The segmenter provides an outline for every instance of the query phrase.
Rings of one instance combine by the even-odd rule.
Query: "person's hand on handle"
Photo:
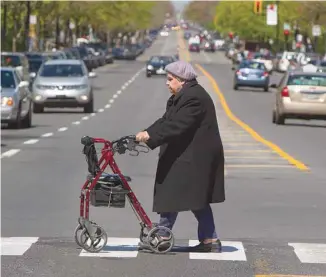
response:
[[[139,132],[136,136],[136,141],[141,142],[142,142],[146,143],[148,140],[150,138],[148,133],[146,132],[148,131],[143,131]]]

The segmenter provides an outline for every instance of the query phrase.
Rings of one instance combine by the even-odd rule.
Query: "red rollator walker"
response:
[[[81,190],[80,201],[80,216],[78,220],[78,225],[75,231],[75,240],[78,245],[86,251],[94,253],[102,250],[107,245],[107,234],[104,229],[95,223],[89,220],[89,205],[96,207],[101,207],[124,208],[127,198],[133,210],[140,223],[141,228],[140,235],[140,240],[146,248],[155,253],[165,253],[171,250],[174,245],[174,236],[170,229],[151,222],[151,221],[142,207],[128,183],[132,179],[122,174],[114,159],[114,154],[125,154],[128,150],[132,156],[138,156],[140,152],[149,152],[149,148],[145,145],[142,145],[135,140],[135,136],[126,136],[114,141],[110,141],[100,138],[92,138],[88,136],[81,137],[81,142],[84,146],[83,151],[85,155],[88,166],[89,175]],[[96,143],[103,144],[100,160],[98,158],[95,146]],[[164,239],[164,243],[159,234],[157,234],[162,231],[170,235]],[[109,165],[113,173],[104,172]],[[142,148],[147,151],[136,150]]]

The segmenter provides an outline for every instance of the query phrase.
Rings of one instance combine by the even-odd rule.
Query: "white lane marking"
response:
[[[244,248],[242,242],[236,241],[221,241],[222,245],[222,253],[189,253],[189,258],[191,259],[206,260],[219,260],[230,261],[228,260],[237,261],[245,261],[247,260]],[[194,246],[198,244],[199,242],[195,240],[189,240],[189,247]]]
[[[133,258],[137,257],[138,253],[138,247],[139,239],[135,238],[118,238],[112,237],[107,239],[107,243],[103,250],[97,253],[90,253],[83,250],[80,252],[79,256],[88,257],[108,257],[129,258]]]
[[[82,120],[88,120],[90,118],[88,116],[84,116],[83,118],[82,116]]]
[[[119,90],[118,89],[117,94],[121,94],[122,92],[123,91]]]
[[[109,103],[113,103],[114,101],[114,99],[110,99],[109,102]]]
[[[98,112],[104,112],[104,109],[99,109]]]
[[[119,95],[115,94],[114,93],[113,98],[117,98],[118,96]]]
[[[42,135],[40,136],[42,137],[48,137],[53,136],[53,133],[46,133]]]
[[[96,114],[95,113],[91,113],[91,116],[95,116]]]
[[[6,157],[10,157],[18,153],[19,151],[20,153],[20,149],[13,149],[9,150],[1,154],[1,158]]]
[[[129,82],[128,81],[124,84],[126,88],[127,86],[128,88]]]
[[[288,243],[288,245],[293,247],[295,253],[301,262],[302,263],[303,263],[326,264],[326,244],[308,243]]]
[[[77,125],[81,124],[80,123],[80,121],[74,121],[76,122],[72,122],[72,124]]]
[[[62,127],[58,129],[59,132],[63,132],[67,130],[69,128],[65,127]]]
[[[110,108],[112,106],[110,104],[106,104],[105,107],[106,108]]]
[[[33,243],[37,242],[38,238],[39,237],[2,237],[1,240],[1,256],[20,256],[24,254],[32,245]]]
[[[123,90],[127,87],[124,86],[123,85],[121,89]]]
[[[31,140],[24,141],[23,144],[34,144],[38,142],[40,140],[36,139],[29,139]]]

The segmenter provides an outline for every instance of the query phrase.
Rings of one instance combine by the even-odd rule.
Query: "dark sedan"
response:
[[[147,77],[151,77],[153,75],[166,75],[165,67],[169,64],[175,61],[175,58],[172,56],[152,56],[146,65],[146,75]]]

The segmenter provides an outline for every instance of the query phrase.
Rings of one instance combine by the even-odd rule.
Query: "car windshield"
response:
[[[13,72],[4,70],[1,70],[1,87],[4,88],[16,88],[15,80],[14,79]]]
[[[171,57],[166,57],[162,56],[160,57],[152,57],[151,62],[156,63],[160,63],[161,61],[166,62],[171,62],[173,61]]]
[[[43,66],[39,75],[42,77],[81,77],[84,75],[83,72],[81,65],[71,64],[49,64]]]
[[[12,55],[2,54],[1,57],[1,65],[3,66],[7,66],[16,67],[21,66],[21,62],[20,57],[16,55]]]
[[[240,69],[248,68],[249,69],[253,69],[264,70],[265,68],[264,69],[264,64],[256,62],[243,62],[245,63],[241,63],[239,67],[240,67]]]
[[[325,76],[321,75],[292,75],[294,76],[290,76],[288,80],[288,85],[303,86],[319,86],[326,87],[326,74]]]
[[[29,72],[38,72],[38,71],[40,68],[43,62],[42,60],[29,60]]]

